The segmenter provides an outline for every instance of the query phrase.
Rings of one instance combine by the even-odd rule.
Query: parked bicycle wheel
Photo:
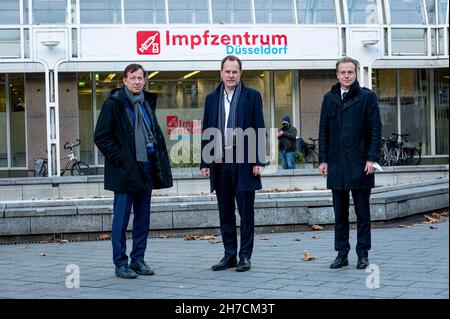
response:
[[[421,161],[421,151],[416,148],[405,147],[403,150],[405,155],[407,165],[419,165]]]
[[[71,168],[71,174],[72,176],[83,175],[92,175],[91,169],[89,165],[86,163],[82,161],[77,161],[79,162],[74,163],[72,167]]]

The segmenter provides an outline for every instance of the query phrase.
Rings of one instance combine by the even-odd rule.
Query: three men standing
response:
[[[358,67],[357,61],[347,56],[337,61],[336,68],[338,81],[324,97],[320,117],[319,140],[319,171],[322,176],[327,176],[327,188],[332,190],[333,203],[335,218],[335,249],[338,253],[337,257],[329,267],[333,269],[349,265],[347,256],[350,249],[349,238],[349,193],[351,190],[357,219],[357,239],[356,252],[358,257],[357,268],[364,269],[369,265],[368,252],[371,247],[371,230],[370,207],[369,201],[371,190],[374,186],[374,163],[378,160],[381,146],[381,131],[382,127],[377,99],[374,93],[368,89],[360,87],[356,79]]]
[[[222,81],[216,89],[206,97],[203,124],[202,151],[200,168],[203,175],[210,178],[211,193],[216,190],[219,211],[221,234],[224,247],[224,256],[219,263],[212,266],[212,270],[216,271],[236,267],[236,271],[248,271],[251,267],[251,259],[254,242],[254,211],[255,191],[262,188],[260,176],[263,170],[264,161],[256,150],[265,149],[265,127],[261,94],[255,90],[245,86],[241,81],[242,63],[238,57],[228,56],[222,60],[220,73]],[[236,200],[240,217],[240,248],[238,252],[235,209]],[[234,134],[239,131],[245,134]]]

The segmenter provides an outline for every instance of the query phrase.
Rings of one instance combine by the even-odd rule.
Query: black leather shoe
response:
[[[133,263],[130,263],[130,268],[136,272],[137,274],[144,275],[153,275],[154,273],[154,271],[143,261],[137,261]]]
[[[336,269],[341,268],[345,266],[348,266],[348,258],[345,256],[337,256],[335,260],[334,260],[330,266],[331,269]]]
[[[237,265],[237,266],[236,270],[240,272],[246,271],[250,270],[251,267],[251,263],[249,258],[244,257],[243,259],[242,257]]]
[[[118,277],[126,279],[133,279],[137,277],[137,273],[130,269],[128,265],[124,265],[122,266],[116,266],[115,271],[115,275]]]
[[[358,261],[356,267],[358,269],[366,269],[369,265],[369,261],[368,257],[360,257],[362,258],[358,258]]]
[[[213,271],[217,271],[224,270],[229,268],[236,267],[236,258],[234,257],[226,256],[222,258],[220,262],[212,266],[211,268]]]

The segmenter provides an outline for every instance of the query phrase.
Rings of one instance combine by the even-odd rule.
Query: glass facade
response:
[[[67,0],[32,0],[32,6],[33,24],[61,24],[66,23]]]
[[[434,82],[435,114],[435,123],[436,145],[436,154],[441,155],[449,154],[449,69],[440,69],[434,71]]]
[[[396,24],[426,24],[426,19],[424,9],[422,5],[422,0],[389,0],[391,23]]]
[[[378,98],[381,120],[383,124],[382,129],[382,137],[387,138],[393,133],[398,133],[398,123],[397,90],[397,74],[396,70],[374,70],[372,77],[372,89]]]
[[[349,23],[356,24],[374,24],[378,23],[377,6],[375,0],[355,0],[346,2],[348,5]]]
[[[193,0],[189,1],[179,0],[172,0],[168,2],[168,7],[170,23],[203,23],[205,24],[209,22],[208,11],[208,0]]]
[[[297,8],[297,15],[299,24],[331,24],[336,23],[335,5],[333,0],[296,0]]]
[[[145,1],[139,0],[124,0],[125,23],[131,24],[144,23],[156,24],[157,23],[166,23],[165,14],[165,7],[164,0],[149,0]]]
[[[6,83],[5,75],[0,73],[0,167],[8,167],[8,141],[7,112]]]
[[[276,0],[272,1],[262,0],[255,0],[254,3],[255,7],[255,11],[256,23],[294,23],[294,19],[291,0]]]
[[[80,0],[80,22],[83,24],[115,24],[122,23],[121,14],[121,0]]]
[[[252,23],[251,10],[251,0],[231,0],[227,1],[219,0],[211,0],[212,11],[213,23],[221,24],[240,23]]]
[[[0,1],[0,24],[19,24],[20,22],[20,6],[19,1],[15,0],[4,0]]]

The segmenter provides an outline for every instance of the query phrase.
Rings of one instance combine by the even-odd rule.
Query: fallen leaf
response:
[[[425,215],[423,215],[427,221],[423,223],[430,224],[442,222],[439,219],[433,218],[429,216]]]
[[[297,236],[293,238],[293,241],[301,241],[301,238]]]
[[[60,244],[64,244],[69,243],[69,241],[64,239],[65,240],[60,240],[59,242]]]
[[[110,235],[108,234],[103,234],[99,236],[99,239],[102,240],[106,240],[110,239]]]
[[[442,217],[448,217],[448,212],[444,212],[440,214]]]
[[[271,240],[271,238],[267,236],[262,236],[258,239],[263,240]]]
[[[305,261],[309,261],[316,260],[314,259],[316,258],[311,255],[310,254],[307,250],[304,250],[304,254],[303,259]]]
[[[431,226],[430,224],[429,229],[436,229],[439,227],[435,226]]]
[[[321,237],[317,235],[316,235],[312,235],[312,238],[315,239],[317,239]]]
[[[194,239],[198,240],[210,240],[215,239],[215,236],[211,235],[202,235],[204,236],[199,236]]]
[[[215,244],[223,242],[222,241],[215,239],[214,239],[207,241],[211,244]]]
[[[162,235],[162,234],[158,237],[165,239],[165,238],[169,238],[170,237],[166,235]]]
[[[188,234],[184,239],[185,240],[195,240],[195,238],[192,234]]]
[[[402,225],[397,226],[400,228],[410,228],[411,226],[400,224]]]
[[[40,240],[40,244],[46,244],[50,242],[46,240],[45,240],[41,241]]]
[[[312,225],[310,226],[312,230],[323,230],[324,228],[322,226],[318,225]]]

